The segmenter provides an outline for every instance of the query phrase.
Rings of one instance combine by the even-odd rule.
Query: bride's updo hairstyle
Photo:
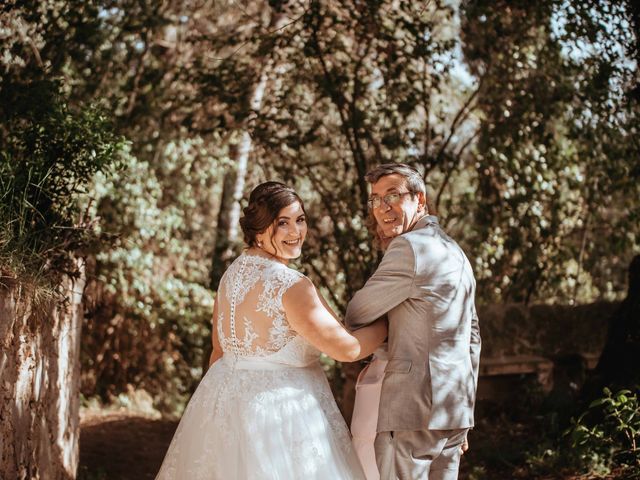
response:
[[[257,247],[256,235],[263,233],[273,224],[278,217],[279,212],[284,208],[296,202],[300,203],[302,210],[306,213],[303,201],[293,189],[282,183],[274,181],[269,181],[260,184],[254,188],[249,197],[248,205],[243,210],[243,216],[240,220],[240,225],[243,231],[245,243],[250,247]]]

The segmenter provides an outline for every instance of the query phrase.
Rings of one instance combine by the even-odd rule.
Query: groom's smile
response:
[[[380,229],[386,238],[391,238],[411,230],[417,221],[424,213],[424,205],[421,201],[420,193],[411,192],[407,187],[405,178],[397,174],[390,174],[382,177],[372,185],[371,195],[369,200],[372,212]]]

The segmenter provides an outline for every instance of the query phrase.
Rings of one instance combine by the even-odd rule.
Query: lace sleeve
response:
[[[305,276],[276,261],[262,257],[243,254],[228,268],[221,282],[221,288],[218,293],[218,300],[220,300],[218,330],[220,343],[225,352],[233,350],[237,355],[250,356],[263,356],[278,351],[298,334],[288,324],[282,301],[284,293]]]
[[[296,336],[296,332],[291,329],[287,320],[282,301],[283,296],[285,292],[305,276],[299,272],[285,267],[272,271],[265,275],[264,288],[259,300],[258,309],[273,319],[272,327],[269,332],[269,340],[268,345],[270,349],[277,350],[281,348],[291,339]]]

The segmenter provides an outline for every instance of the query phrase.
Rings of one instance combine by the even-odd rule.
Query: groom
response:
[[[429,214],[424,181],[416,169],[404,164],[383,164],[368,172],[365,178],[371,185],[368,207],[375,220],[382,240],[389,243],[380,265],[362,289],[356,293],[347,308],[346,322],[350,329],[361,328],[387,313],[389,322],[389,358],[382,387],[375,445],[376,459],[382,480],[409,479],[450,480],[457,479],[461,452],[467,448],[466,433],[474,425],[473,412],[477,384],[480,348],[478,320],[474,303],[475,282],[470,264],[460,247],[442,231],[435,216]]]

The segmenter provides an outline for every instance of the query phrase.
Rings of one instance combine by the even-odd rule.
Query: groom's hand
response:
[[[460,451],[461,455],[465,455],[464,454],[467,450],[468,452],[469,446],[468,438],[466,436],[461,446],[460,447]]]

